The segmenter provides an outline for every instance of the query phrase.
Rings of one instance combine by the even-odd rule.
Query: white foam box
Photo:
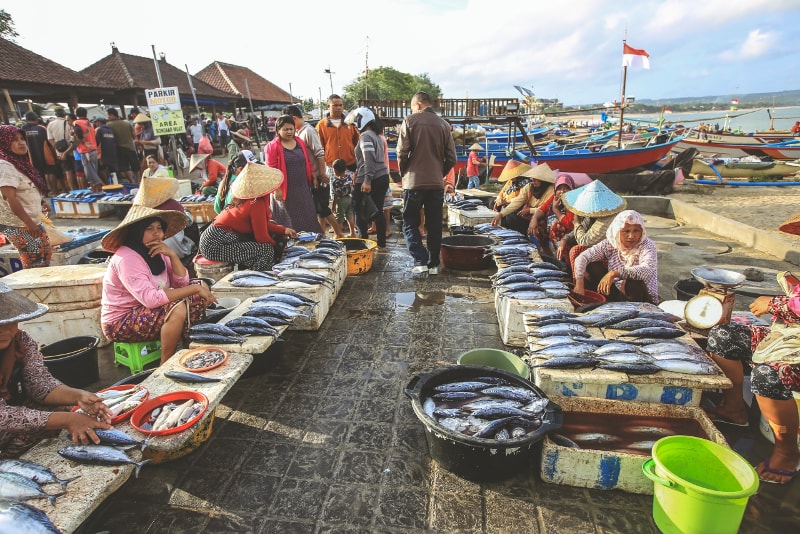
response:
[[[557,484],[605,490],[619,490],[640,494],[653,494],[653,482],[646,478],[642,470],[642,465],[648,456],[620,451],[578,449],[561,446],[546,437],[542,444],[541,476],[544,482]],[[706,436],[701,436],[723,446],[728,447],[726,440],[700,408],[649,403],[636,403],[618,402],[596,399],[586,399],[550,396],[551,400],[560,405],[564,412],[565,421],[568,421],[569,413],[587,413],[607,415],[622,415],[663,418],[692,419],[697,422]]]
[[[192,181],[188,179],[179,179],[178,181],[179,185],[178,189],[174,197],[176,199],[186,196],[192,195]]]
[[[447,219],[448,224],[452,226],[475,226],[482,223],[490,223],[498,213],[482,205],[480,205],[477,210],[462,210],[448,206]]]
[[[64,311],[98,307],[102,294],[102,284],[106,269],[105,264],[80,264],[74,265],[52,266],[34,269],[25,269],[8,275],[2,280],[10,287],[32,301],[48,305],[51,311]]]
[[[56,218],[99,218],[111,215],[115,212],[114,207],[106,204],[100,204],[97,202],[76,202],[53,199],[53,204]]]
[[[90,308],[62,311],[51,311],[40,317],[23,322],[20,327],[33,337],[39,344],[50,344],[67,338],[81,335],[94,336],[100,340],[99,346],[104,346],[110,343],[102,331],[100,319],[100,306]]]
[[[61,250],[55,246],[50,264],[51,266],[70,265],[78,264],[83,256],[97,248],[97,242],[90,242],[83,245],[67,250]],[[13,272],[22,271],[23,269],[18,251],[11,245],[5,245],[0,247],[0,276],[5,276]]]
[[[567,298],[559,299],[547,298],[527,301],[515,299],[505,296],[501,296],[499,292],[495,292],[495,303],[503,344],[515,347],[527,347],[527,337],[523,320],[523,314],[528,311],[539,309],[554,309],[572,312],[574,308]]]

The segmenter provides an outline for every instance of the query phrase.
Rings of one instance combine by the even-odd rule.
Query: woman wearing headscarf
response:
[[[565,234],[573,229],[573,213],[566,209],[563,202],[563,195],[574,188],[574,181],[570,174],[561,173],[556,180],[554,193],[535,211],[528,229],[528,234],[534,236],[537,240],[539,251],[552,256],[551,245],[558,244]]]
[[[576,258],[574,267],[575,293],[583,296],[585,289],[595,290],[606,296],[608,301],[625,301],[659,303],[657,269],[657,251],[655,243],[647,237],[643,217],[637,211],[626,210],[619,213],[613,220],[604,240],[583,252]],[[597,279],[598,269],[587,277],[587,266],[591,264],[605,262],[606,268],[601,278]]]
[[[576,216],[577,223],[573,220],[573,229],[563,236],[557,247],[556,258],[564,262],[568,261],[570,270],[574,272],[574,265],[575,259],[583,251],[605,239],[608,228],[616,215],[625,209],[626,201],[614,193],[599,181],[595,181],[565,193],[562,197],[565,208]]]
[[[52,247],[41,220],[42,216],[50,210],[44,199],[46,192],[45,182],[30,161],[24,132],[16,126],[4,125],[0,127],[0,192],[2,196],[0,203],[0,231],[18,251],[23,268],[48,267],[52,256]]]
[[[102,248],[115,253],[109,261],[103,281],[101,305],[101,325],[105,336],[113,341],[130,342],[161,340],[162,364],[176,352],[179,341],[187,341],[189,323],[198,323],[204,316],[206,307],[216,300],[203,281],[190,281],[188,272],[180,260],[178,254],[164,243],[164,239],[174,235],[186,226],[187,219],[184,213],[167,210],[158,210],[134,204],[120,224],[102,239]]]
[[[264,147],[266,166],[280,170],[284,177],[282,184],[271,196],[270,210],[276,222],[286,227],[290,227],[298,231],[321,233],[311,189],[313,178],[313,167],[307,146],[302,139],[295,136],[295,127],[294,118],[288,115],[281,115],[276,122],[276,136]]]
[[[269,204],[269,195],[279,187],[283,181],[283,175],[278,170],[255,163],[248,163],[231,188],[232,200],[201,236],[200,253],[208,260],[235,263],[252,270],[269,271],[280,258],[283,241],[282,236],[297,237],[295,230],[272,222]]]
[[[95,394],[67,386],[52,376],[45,366],[37,342],[19,328],[19,323],[39,317],[48,311],[47,307],[33,302],[9,288],[5,283],[0,282],[0,452],[0,457],[16,457],[47,435],[50,430],[67,429],[74,443],[99,443],[94,429],[110,429],[111,412]],[[58,407],[79,405],[83,412],[59,411]]]

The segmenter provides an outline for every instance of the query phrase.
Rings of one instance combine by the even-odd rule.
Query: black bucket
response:
[[[105,263],[115,254],[104,250],[94,250],[87,253],[81,257],[78,263],[81,264],[100,264]]]
[[[547,398],[543,391],[527,380],[515,374],[491,367],[472,365],[459,365],[445,368],[413,378],[406,388],[404,393],[412,400],[412,407],[418,418],[426,427],[426,438],[431,456],[444,468],[464,478],[478,481],[499,480],[527,469],[535,448],[548,432],[559,429],[562,425],[563,417],[561,407],[550,400],[542,417],[542,426],[520,438],[502,441],[472,437],[445,428],[425,412],[422,403],[435,393],[434,388],[438,385],[490,376],[504,379],[514,386],[531,390],[542,398]]]
[[[81,336],[65,339],[43,347],[41,351],[44,357],[44,364],[53,376],[68,386],[76,388],[84,387],[99,380],[98,351],[99,338],[92,336]]]
[[[688,301],[695,296],[705,287],[704,284],[691,277],[690,279],[682,279],[677,281],[673,286],[676,292],[677,299],[684,301]]]

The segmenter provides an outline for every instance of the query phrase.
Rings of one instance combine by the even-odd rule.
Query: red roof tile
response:
[[[292,99],[290,94],[246,67],[215,61],[197,73],[196,77],[230,95],[234,95],[239,98],[248,98],[247,90],[249,86],[250,96],[254,102],[263,103],[290,103]]]

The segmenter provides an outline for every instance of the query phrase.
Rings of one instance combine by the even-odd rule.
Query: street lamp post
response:
[[[324,70],[324,73],[328,75],[329,77],[331,92],[330,94],[334,94],[332,79],[332,74],[334,74],[335,73],[331,71],[330,66]]]

